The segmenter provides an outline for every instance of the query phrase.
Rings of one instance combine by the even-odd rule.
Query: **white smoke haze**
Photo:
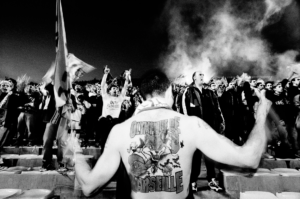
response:
[[[265,3],[266,9],[263,20],[257,25],[257,29],[260,30],[264,27],[271,24],[275,23],[279,20],[283,13],[284,9],[285,8],[290,5],[293,1],[294,0],[266,0],[264,1]]]
[[[295,66],[296,62],[294,61],[296,57],[299,53],[299,52],[292,50],[288,51],[284,52],[286,53],[276,55],[274,56],[279,69],[275,77],[288,78],[290,74],[294,71],[297,72],[295,71],[299,72],[300,71],[295,68],[294,67]],[[294,66],[292,67],[290,66]]]
[[[268,43],[262,37],[256,26],[263,20],[267,19],[273,14],[278,12],[292,2],[291,0],[279,6],[278,1],[266,0],[266,5],[265,13],[262,13],[263,19],[257,19],[258,16],[240,13],[237,15],[230,1],[227,2],[213,10],[214,14],[207,18],[205,23],[199,24],[201,32],[201,37],[195,37],[195,31],[191,29],[188,23],[182,13],[182,7],[185,4],[168,4],[167,8],[169,13],[169,33],[170,39],[169,52],[163,58],[162,63],[163,67],[169,76],[174,79],[179,76],[184,76],[187,83],[192,82],[192,74],[196,71],[202,71],[206,82],[213,76],[224,76],[229,77],[240,75],[245,72],[253,76],[275,76],[278,78],[287,78],[288,75],[283,72],[285,67],[295,63],[295,58],[298,52],[296,51],[288,51],[282,54],[272,54]],[[198,1],[188,1],[196,6]],[[198,13],[194,13],[194,17],[198,17]],[[259,11],[254,9],[254,13]],[[258,23],[250,25],[254,22]]]

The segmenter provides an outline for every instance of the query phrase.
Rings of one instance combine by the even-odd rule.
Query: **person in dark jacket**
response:
[[[183,94],[182,98],[182,102],[183,112],[185,115],[194,116],[198,117],[202,119],[207,123],[217,132],[221,134],[225,131],[225,124],[224,120],[217,97],[212,90],[203,88],[203,80],[204,74],[198,71],[193,74],[193,83],[187,88]],[[223,190],[218,184],[216,179],[215,168],[214,162],[207,157],[205,155],[204,158],[207,170],[207,176],[208,184],[210,188],[216,191]],[[197,180],[200,173],[201,161],[202,153],[197,149],[193,157],[192,169],[191,174],[191,178],[190,182],[193,190],[197,190]]]
[[[224,133],[225,136],[236,144],[240,145],[240,134],[243,130],[243,114],[241,108],[240,108],[242,104],[241,98],[242,97],[238,96],[237,89],[236,81],[235,79],[230,82],[226,88],[226,89],[219,101],[224,118],[226,127]]]
[[[292,146],[289,141],[290,137],[288,131],[288,117],[289,119],[288,114],[291,114],[285,111],[289,109],[287,99],[283,91],[282,81],[276,81],[273,85],[273,91],[274,89],[273,95],[270,96],[270,101],[272,101],[272,105],[271,109],[273,110],[272,119],[275,128],[274,129],[272,133],[272,139],[271,141],[272,145],[277,147],[281,151],[277,151],[277,152],[276,156],[280,158],[293,158],[295,154],[292,154]]]
[[[1,81],[1,85],[0,104],[0,152],[5,143],[6,144],[9,141],[12,136],[16,131],[17,118],[18,97],[15,91],[16,85],[16,81],[10,78],[5,80]],[[3,163],[1,156],[0,158],[0,167]]]
[[[57,116],[56,111],[56,104],[54,94],[54,86],[51,82],[45,86],[45,87],[41,89],[41,91],[44,95],[45,101],[42,108],[43,112],[43,122],[47,124],[46,125],[44,134],[43,139],[43,164],[41,170],[42,171],[53,170],[55,169],[52,164],[52,155],[53,157],[52,149],[55,139],[56,141],[56,136],[58,128],[59,121],[59,117],[54,117]],[[62,152],[58,150],[57,153],[57,159],[59,163],[63,158]]]
[[[17,146],[23,145],[23,138],[27,138],[28,143],[26,144],[29,146],[36,145],[38,140],[38,136],[39,118],[39,106],[42,98],[41,97],[39,93],[34,90],[34,84],[30,84],[25,87],[25,88],[21,98],[22,98],[22,106],[20,107],[21,113],[19,114],[17,127],[18,133],[17,142]],[[25,137],[26,130],[28,133],[28,137]]]
[[[299,88],[300,82],[300,75],[295,73],[295,74],[291,80],[290,84],[287,90],[288,94],[287,95],[289,100],[291,104],[292,111],[291,125],[291,132],[293,150],[295,151],[295,154],[298,158],[300,155],[300,135],[299,137],[300,131],[300,86]]]

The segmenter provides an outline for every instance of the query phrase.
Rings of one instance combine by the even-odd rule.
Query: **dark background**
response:
[[[169,43],[168,32],[168,21],[165,14],[167,0],[117,0],[113,1],[79,0],[62,0],[63,11],[66,31],[68,51],[87,63],[94,66],[98,69],[84,76],[84,80],[96,78],[101,80],[103,67],[107,65],[111,67],[113,76],[118,75],[126,69],[133,68],[132,74],[133,78],[139,77],[145,70],[158,66],[160,58],[167,52]],[[6,0],[0,2],[0,79],[6,76],[14,78],[26,74],[31,77],[33,81],[39,82],[55,58],[55,22],[56,0]],[[282,53],[289,49],[300,50],[300,19],[299,0],[295,0],[299,7],[291,6],[286,9],[279,21],[263,29],[262,35],[268,42],[272,51]],[[181,13],[190,27],[201,27],[201,23],[205,23],[205,18],[198,18],[194,16],[196,1],[188,1],[189,3],[182,3],[183,8]],[[245,8],[246,0],[232,0],[239,11]],[[200,0],[202,7],[213,1]],[[260,12],[264,12],[263,4]]]

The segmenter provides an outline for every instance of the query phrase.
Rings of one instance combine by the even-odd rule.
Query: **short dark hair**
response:
[[[111,92],[109,91],[114,87],[116,87],[118,89],[119,88],[116,84],[112,83],[110,83],[107,88],[107,92]]]
[[[194,84],[195,79],[194,81],[195,74],[196,76],[197,71],[195,71],[192,76],[192,80]]]
[[[170,80],[169,79],[165,73],[162,70],[158,69],[153,69],[148,71],[140,78],[142,79],[140,87],[141,93],[144,98],[147,96],[145,95],[151,95],[155,94],[160,95],[166,92],[166,91],[169,87],[171,84]]]

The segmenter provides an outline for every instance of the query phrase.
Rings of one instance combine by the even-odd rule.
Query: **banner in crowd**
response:
[[[55,62],[54,83],[54,90],[56,103],[56,107],[60,107],[66,104],[69,88],[68,78],[67,71],[67,57],[68,53],[67,48],[66,34],[64,25],[64,21],[61,3],[61,0],[57,0],[56,24],[56,57]]]
[[[69,53],[67,57],[67,70],[70,77],[71,84],[76,78],[80,78],[80,75],[77,73],[81,72],[82,73],[81,75],[88,73],[96,69],[92,66],[84,62],[78,58],[73,54]]]

